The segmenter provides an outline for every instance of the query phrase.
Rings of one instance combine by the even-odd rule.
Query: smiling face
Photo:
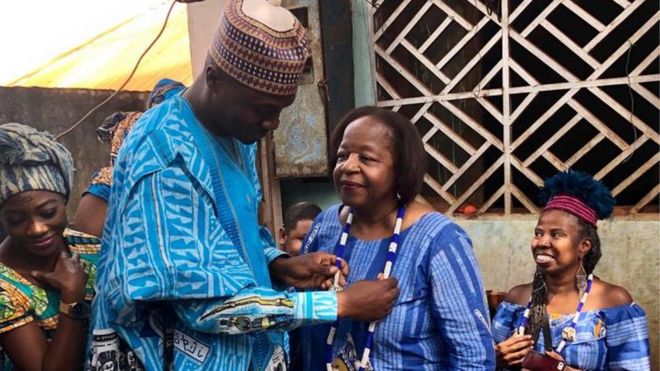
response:
[[[535,231],[531,246],[532,253],[539,270],[545,273],[550,274],[560,273],[568,271],[573,271],[580,264],[580,260],[584,257],[591,247],[591,241],[581,238],[581,229],[577,217],[565,211],[552,209],[544,212],[539,219]]]
[[[337,159],[333,174],[333,178],[335,186],[343,203],[354,208],[391,208],[396,201],[394,161],[395,157],[392,139],[391,130],[386,126],[370,116],[364,116],[350,123],[346,128],[337,152]]]
[[[5,202],[0,210],[0,222],[4,231],[11,239],[13,245],[25,250],[31,255],[39,257],[49,257],[60,252],[63,242],[63,232],[67,223],[65,199],[59,194],[48,191],[26,191],[13,196]]]

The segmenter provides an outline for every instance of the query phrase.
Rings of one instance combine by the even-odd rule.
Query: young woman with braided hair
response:
[[[606,187],[586,173],[568,171],[547,179],[541,192],[541,201],[546,205],[537,223],[531,248],[537,268],[532,282],[512,288],[498,309],[492,324],[499,369],[540,369],[534,361],[535,351],[558,361],[552,369],[577,370],[650,370],[647,318],[642,308],[633,303],[631,296],[624,288],[606,282],[592,275],[602,254],[600,241],[597,231],[597,220],[610,217],[615,201]]]

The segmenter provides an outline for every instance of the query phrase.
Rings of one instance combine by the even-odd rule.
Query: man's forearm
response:
[[[290,330],[301,325],[324,322],[331,322],[337,319],[337,296],[335,292],[302,292],[290,293],[261,288],[245,289],[233,297],[226,299],[202,299],[175,301],[174,307],[178,317],[187,326],[197,331],[211,333],[239,334],[276,329]]]

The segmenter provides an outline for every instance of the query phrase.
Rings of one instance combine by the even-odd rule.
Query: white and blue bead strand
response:
[[[341,270],[341,261],[345,248],[353,218],[353,212],[350,210],[340,238],[335,247],[336,264],[338,271],[334,278],[333,290],[337,291],[341,290],[339,283],[339,277]],[[332,346],[334,342],[334,339],[338,325],[338,321],[335,321],[331,327],[326,342],[326,367],[327,371],[332,371]]]
[[[527,324],[530,313],[531,307],[531,300],[530,300],[527,305],[524,312],[521,322],[519,326],[516,331],[516,334],[521,335],[523,335]]]
[[[586,288],[576,309],[576,311],[569,327],[564,329],[563,333],[570,333],[575,334],[577,323],[579,319],[582,310],[585,304],[592,287],[593,279],[593,273],[588,275]],[[531,298],[522,317],[521,323],[517,330],[517,334],[520,335],[524,334],[525,328],[527,324],[530,312],[531,304]],[[556,350],[560,354],[566,345],[566,339],[562,339]]]
[[[593,274],[590,274],[587,279],[586,289],[583,294],[577,307],[576,312],[571,322],[570,328],[571,328],[570,332],[573,338],[571,341],[574,340],[578,319],[579,321],[580,314],[585,304],[592,287],[593,278]],[[566,345],[566,339],[563,338],[557,348],[557,353],[561,353]]]
[[[395,260],[398,246],[400,232],[405,211],[405,206],[400,206],[397,213],[394,231],[389,244],[387,260],[383,272],[383,278],[389,278]],[[350,211],[343,229],[342,234],[335,248],[336,262],[337,268],[341,271],[341,261],[345,248],[353,218],[353,212]],[[338,326],[338,320],[331,327],[326,342],[326,371],[333,371],[332,362],[332,350]],[[369,323],[367,338],[362,358],[360,364],[360,371],[364,371],[369,359],[370,350],[373,342],[373,335],[376,325],[376,321]],[[338,288],[338,275],[335,275],[334,289]]]
[[[335,248],[335,253],[336,259],[335,264],[338,270],[334,277],[333,290],[338,291],[342,289],[339,285],[339,279],[342,269],[342,258],[348,237],[349,233],[353,220],[353,215],[352,211],[349,211],[346,222],[343,228],[341,236]]]
[[[396,259],[396,255],[398,247],[400,232],[405,211],[405,207],[401,206],[398,211],[396,222],[393,234],[388,249],[388,254],[383,273],[383,279],[389,278],[393,265]],[[372,321],[369,325],[365,346],[360,364],[359,371],[364,371],[368,362],[371,349],[373,342],[373,337],[376,327],[377,321]]]

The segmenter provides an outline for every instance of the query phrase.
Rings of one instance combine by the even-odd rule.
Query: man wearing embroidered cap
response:
[[[282,353],[284,331],[306,324],[335,321],[338,316],[369,320],[381,319],[389,312],[398,294],[395,279],[359,282],[339,293],[326,291],[288,293],[274,290],[272,285],[291,286],[304,289],[329,288],[336,272],[334,255],[322,253],[292,258],[276,248],[270,234],[257,223],[261,192],[256,166],[256,141],[278,127],[280,111],[293,103],[306,58],[306,43],[303,27],[289,11],[263,0],[228,0],[207,57],[204,70],[189,89],[144,113],[125,141],[116,159],[98,277],[98,294],[93,306],[92,345],[88,356],[90,369],[98,370],[109,357],[115,357],[118,364],[146,369],[261,370],[278,367],[271,360],[285,358]],[[132,349],[142,365],[128,365],[121,353]]]

